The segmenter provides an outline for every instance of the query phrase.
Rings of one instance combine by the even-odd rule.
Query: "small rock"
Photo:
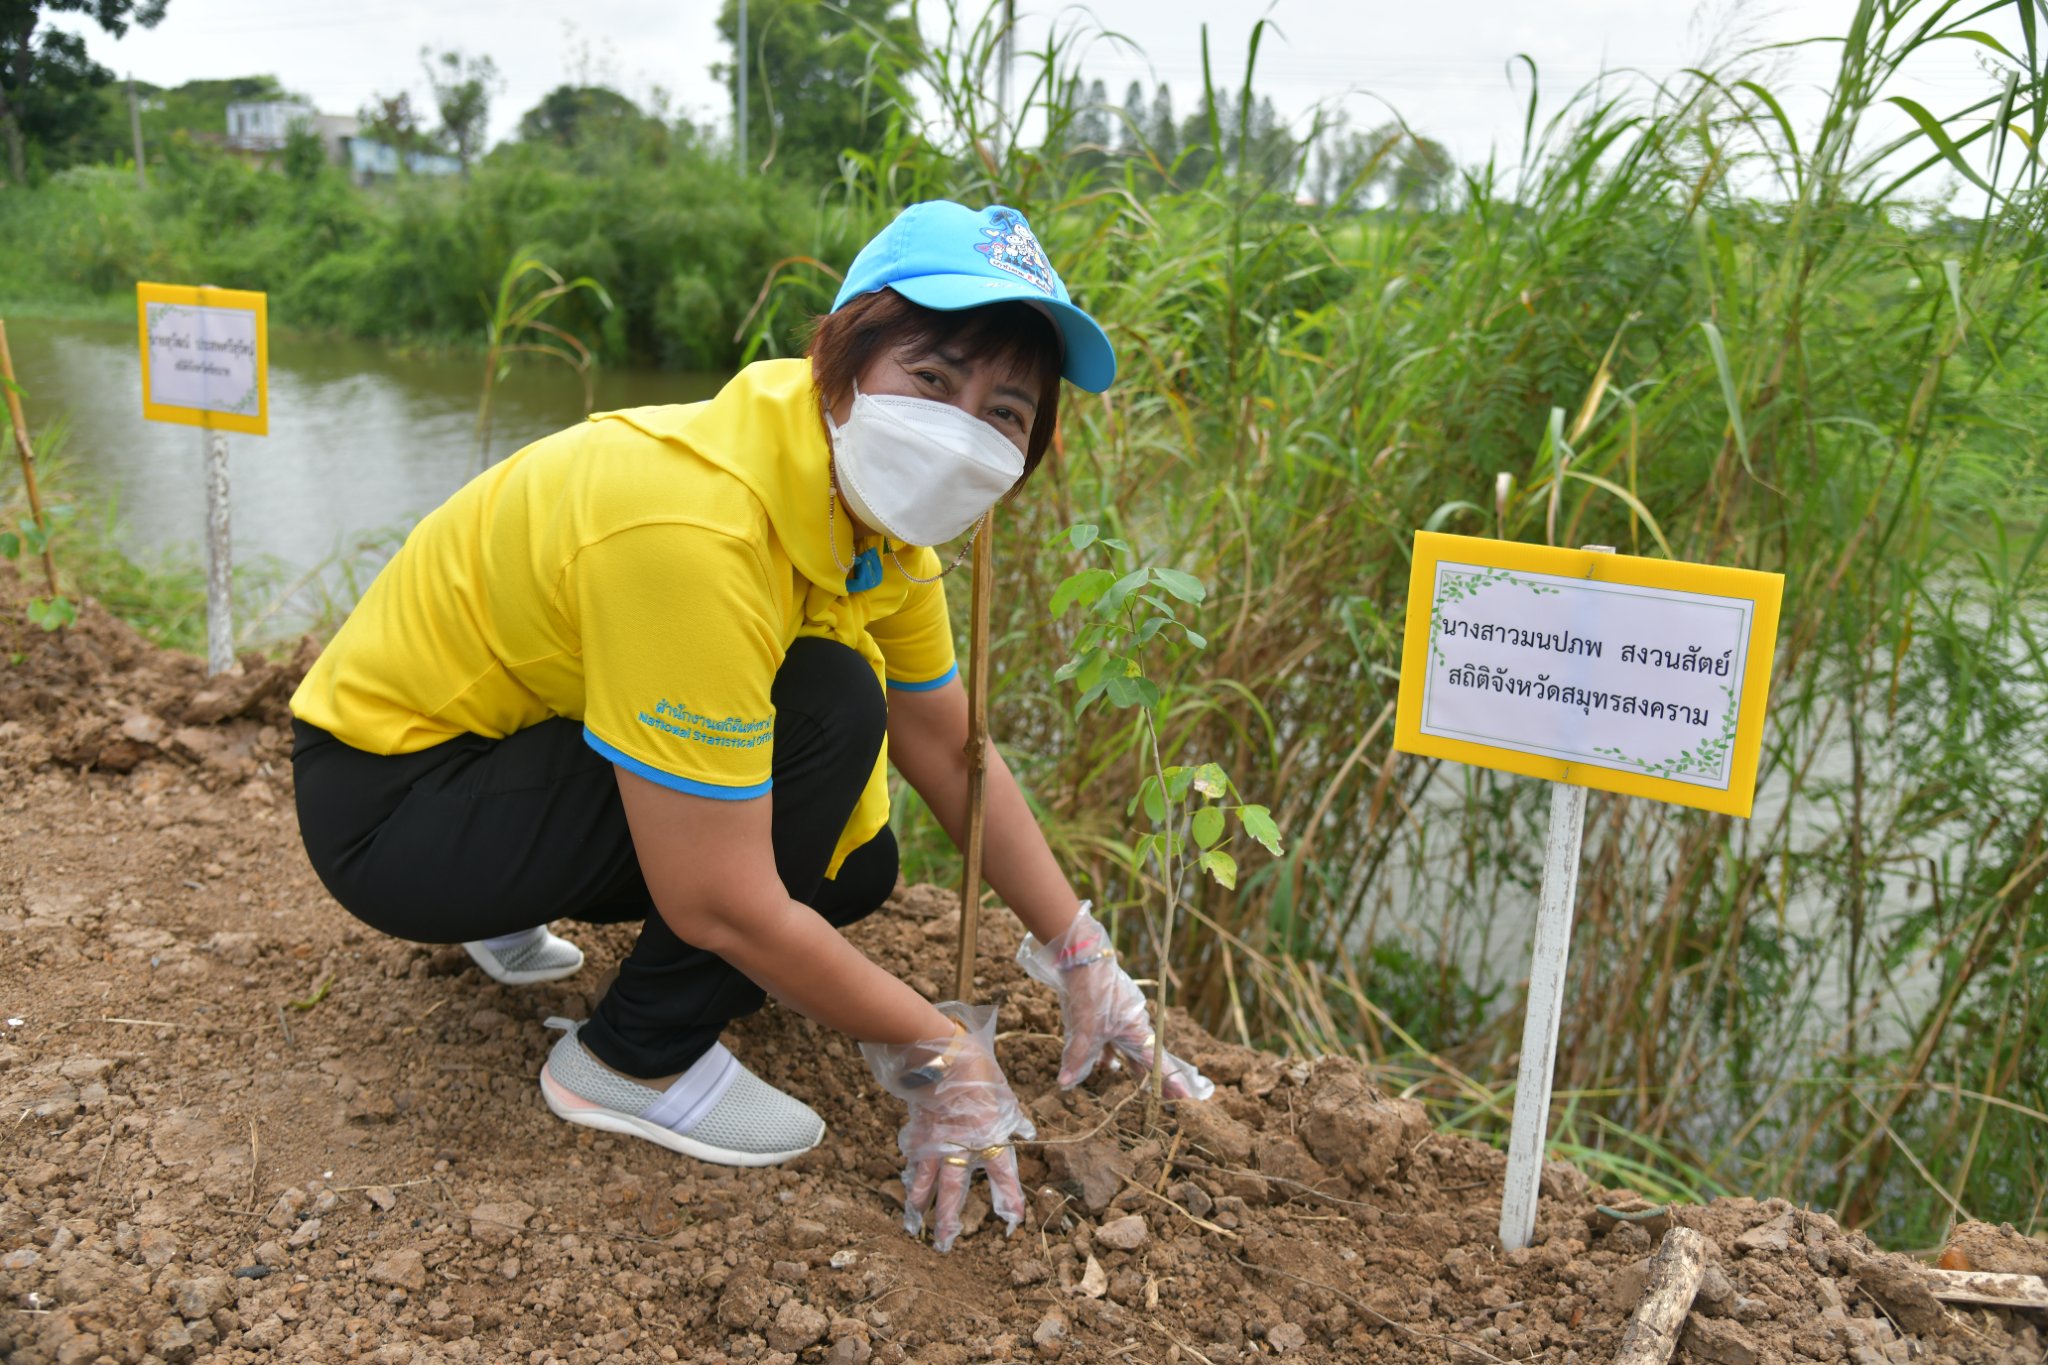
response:
[[[508,1280],[516,1280],[521,1270],[521,1262],[517,1256],[508,1256],[501,1261],[497,1269],[500,1276]]]
[[[403,1289],[410,1293],[417,1293],[425,1288],[425,1268],[422,1253],[411,1248],[390,1252],[377,1259],[367,1271],[367,1277],[371,1282]]]
[[[105,1076],[115,1068],[116,1063],[110,1059],[90,1056],[69,1058],[58,1067],[60,1075],[75,1082],[91,1080]]]
[[[152,1268],[160,1268],[167,1264],[179,1254],[180,1246],[177,1237],[166,1229],[155,1227],[141,1229],[137,1239],[137,1247],[142,1260]]]
[[[1118,1250],[1130,1251],[1142,1246],[1150,1237],[1149,1226],[1142,1215],[1130,1214],[1103,1224],[1094,1234],[1096,1243]]]
[[[226,1307],[231,1299],[230,1280],[223,1276],[200,1276],[171,1280],[170,1285],[172,1307],[180,1317],[188,1321],[207,1317],[217,1309]]]
[[[1044,1282],[1050,1274],[1048,1267],[1039,1261],[1027,1259],[1016,1263],[1012,1268],[1011,1277],[1013,1286],[1022,1287]]]
[[[149,1351],[168,1365],[182,1365],[194,1357],[195,1347],[191,1333],[183,1324],[174,1319],[163,1321],[148,1339]]]
[[[1736,1250],[1745,1253],[1768,1251],[1786,1251],[1790,1249],[1795,1231],[1795,1213],[1787,1212],[1768,1222],[1753,1228],[1737,1237],[1732,1244]]]
[[[257,1263],[240,1267],[232,1272],[234,1278],[241,1279],[261,1279],[266,1278],[274,1272],[272,1266],[266,1263]]]
[[[1301,1348],[1306,1344],[1307,1338],[1306,1332],[1301,1326],[1287,1322],[1281,1322],[1269,1329],[1266,1335],[1266,1340],[1276,1354],[1284,1354]]]
[[[323,1221],[319,1218],[309,1218],[293,1230],[286,1243],[288,1249],[297,1250],[311,1246],[319,1239],[323,1226]]]
[[[825,1335],[829,1322],[827,1315],[792,1295],[782,1303],[767,1333],[768,1345],[778,1351],[799,1352],[817,1342]]]
[[[396,1205],[397,1197],[390,1188],[382,1186],[373,1186],[363,1191],[366,1197],[380,1211],[388,1211]]]
[[[536,1212],[534,1207],[518,1200],[482,1203],[470,1211],[470,1235],[473,1240],[486,1245],[500,1246],[508,1244],[525,1228],[527,1222]]]
[[[40,1253],[32,1248],[22,1248],[0,1255],[0,1270],[17,1271],[31,1268],[38,1264],[41,1259]]]
[[[1205,1189],[1191,1181],[1184,1181],[1169,1187],[1167,1196],[1196,1217],[1205,1218],[1214,1210],[1213,1201]]]
[[[831,1232],[824,1224],[810,1220],[798,1219],[791,1222],[789,1233],[789,1245],[796,1249],[814,1249],[825,1245],[833,1239]]]
[[[862,1365],[872,1356],[872,1349],[867,1341],[858,1336],[849,1335],[842,1337],[832,1345],[826,1356],[827,1365]]]
[[[1683,1348],[1693,1359],[1713,1365],[1756,1365],[1762,1354],[1753,1336],[1737,1322],[1731,1320],[1708,1318],[1695,1313],[1688,1318],[1682,1339]]]
[[[846,1269],[858,1263],[860,1259],[860,1252],[850,1249],[845,1249],[832,1253],[829,1262],[831,1269]]]
[[[1054,1174],[1061,1179],[1070,1181],[1080,1189],[1082,1202],[1089,1212],[1098,1214],[1104,1211],[1134,1169],[1131,1159],[1113,1139],[1099,1139],[1053,1144],[1046,1147],[1046,1159]]]
[[[1056,1354],[1068,1335],[1069,1325],[1065,1314],[1055,1309],[1043,1318],[1032,1333],[1032,1340],[1042,1353]]]

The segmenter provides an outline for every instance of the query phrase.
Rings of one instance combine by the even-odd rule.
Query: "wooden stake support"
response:
[[[1624,1333],[1613,1365],[1666,1365],[1672,1356],[1707,1267],[1707,1239],[1700,1233],[1687,1227],[1674,1227],[1667,1232],[1650,1261],[1643,1296]]]
[[[41,556],[49,592],[54,598],[58,591],[53,555],[48,540],[49,529],[42,509],[34,467],[34,459],[7,340],[4,320],[0,320],[0,377],[5,377],[5,400],[18,453],[32,518],[44,539]]]
[[[989,673],[989,620],[993,585],[992,542],[996,512],[992,507],[982,522],[973,549],[968,680],[969,732],[966,749],[968,776],[968,817],[964,845],[955,1000],[972,1002],[986,814],[986,782],[989,746],[987,712]]]

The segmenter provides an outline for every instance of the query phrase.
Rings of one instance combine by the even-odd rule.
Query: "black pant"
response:
[[[417,753],[381,757],[352,748],[317,727],[295,721],[294,769],[300,828],[312,865],[337,902],[379,931],[418,942],[453,943],[500,936],[561,918],[603,923],[643,920],[641,936],[581,1035],[596,1057],[629,1076],[656,1077],[684,1070],[710,1047],[728,1021],[759,1008],[765,992],[723,959],[681,941],[655,911],[634,850],[612,765],[586,745],[580,723],[558,717],[497,740],[464,735]],[[897,846],[888,828],[848,856],[833,880],[824,876],[832,851],[868,780],[885,732],[886,704],[869,664],[844,644],[809,637],[793,643],[773,683],[772,842],[777,868],[788,894],[841,928],[872,912],[891,894],[897,877]]]

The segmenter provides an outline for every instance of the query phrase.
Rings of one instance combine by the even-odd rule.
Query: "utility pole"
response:
[[[737,0],[738,18],[737,60],[738,66],[737,152],[738,168],[742,176],[748,173],[748,78],[749,56],[748,19],[749,0]]]
[[[135,166],[138,189],[145,191],[148,187],[144,155],[144,147],[139,116],[139,104],[131,71],[127,78],[127,97],[133,142]]]

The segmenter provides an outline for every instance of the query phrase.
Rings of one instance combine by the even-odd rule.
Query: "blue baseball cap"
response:
[[[1021,212],[998,205],[978,211],[943,199],[909,205],[858,253],[832,306],[835,312],[853,299],[887,287],[927,309],[955,311],[1012,299],[1037,304],[1050,315],[1063,342],[1063,377],[1086,391],[1101,392],[1114,380],[1117,366],[1113,348],[1102,328],[1073,302]]]

